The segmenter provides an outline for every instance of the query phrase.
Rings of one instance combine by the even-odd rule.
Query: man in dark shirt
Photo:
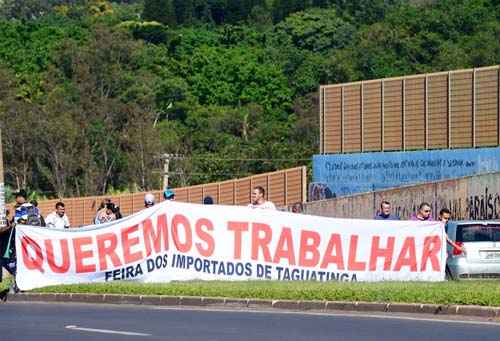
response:
[[[13,276],[15,276],[16,272],[15,241],[15,234],[10,219],[7,219],[7,225],[0,228],[0,283],[2,280],[2,268],[4,269]],[[0,293],[0,298],[5,301],[6,297],[6,292],[18,292],[19,290],[14,280],[11,285],[10,289],[6,289],[4,292]],[[7,212],[7,218],[9,215]]]
[[[400,217],[396,215],[391,214],[391,204],[387,201],[383,200],[385,201],[382,201],[380,206],[380,210],[374,218],[376,220],[400,220]]]
[[[423,202],[419,205],[418,210],[415,214],[410,217],[410,220],[417,221],[433,221],[431,205],[427,202]]]

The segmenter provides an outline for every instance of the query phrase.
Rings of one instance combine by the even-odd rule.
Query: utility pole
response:
[[[163,189],[164,189],[168,188],[169,182],[169,169],[170,159],[169,155],[171,154],[165,154],[164,163],[163,183]]]
[[[163,159],[163,189],[164,189],[168,188],[169,184],[169,174],[170,160],[179,159],[183,158],[183,156],[178,154],[170,154],[166,153],[161,155],[161,159]]]
[[[5,192],[4,177],[3,156],[3,149],[2,140],[1,127],[0,129],[0,230],[5,227],[7,226],[6,208],[5,205]]]

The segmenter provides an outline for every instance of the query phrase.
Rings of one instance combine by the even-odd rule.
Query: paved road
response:
[[[359,315],[339,316],[259,312],[190,310],[179,310],[150,307],[103,305],[84,305],[29,303],[2,303],[0,307],[0,340],[96,340],[201,340],[205,341],[242,340],[362,340],[391,341],[424,340],[455,341],[466,340],[499,341],[500,324],[473,322],[464,323],[456,321],[441,322],[433,318],[426,320],[401,319]]]

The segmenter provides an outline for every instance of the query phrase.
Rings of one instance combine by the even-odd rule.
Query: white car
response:
[[[450,239],[460,245],[465,247],[465,253],[448,244],[447,250],[448,254],[446,271],[448,278],[455,279],[488,278],[500,278],[500,221],[450,221],[447,225],[447,233]]]

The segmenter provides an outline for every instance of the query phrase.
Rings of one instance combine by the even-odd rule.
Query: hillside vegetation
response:
[[[450,1],[346,0],[206,0],[85,1],[73,0],[2,0],[0,4],[0,111],[6,179],[8,189],[27,188],[47,197],[95,195],[115,191],[144,190],[161,187],[161,153],[179,154],[185,157],[171,162],[173,186],[220,180],[310,163],[311,156],[318,151],[318,85],[323,84],[500,64],[500,2],[493,0]]]

